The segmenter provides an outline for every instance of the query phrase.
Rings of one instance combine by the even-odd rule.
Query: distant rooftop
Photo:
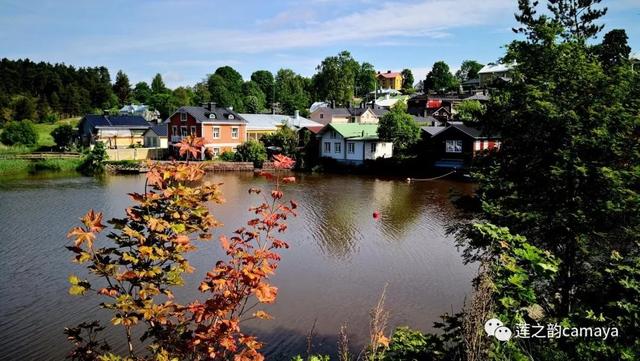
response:
[[[378,74],[376,75],[381,76],[387,78],[395,78],[402,75],[400,72],[396,72],[389,71],[385,72],[378,72]]]
[[[494,73],[501,72],[505,72],[510,70],[513,68],[513,64],[505,64],[499,63],[501,64],[489,64],[484,66],[478,73],[479,74]]]
[[[247,126],[247,130],[274,130],[286,123],[290,126],[299,128],[304,127],[322,126],[322,124],[300,116],[293,116],[278,114],[256,114],[242,113],[239,115],[248,122]]]

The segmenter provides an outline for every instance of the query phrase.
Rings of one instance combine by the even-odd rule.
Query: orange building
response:
[[[235,151],[238,145],[246,141],[246,127],[247,121],[238,114],[227,108],[217,106],[216,103],[206,103],[201,106],[184,106],[180,108],[165,121],[168,125],[168,137],[171,144],[175,144],[181,141],[185,136],[194,135],[204,138],[205,147],[205,151],[211,153],[214,157],[225,151]],[[202,152],[202,157],[204,158],[205,152]]]

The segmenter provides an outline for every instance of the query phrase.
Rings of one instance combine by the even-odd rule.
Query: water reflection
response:
[[[342,322],[349,322],[352,345],[356,353],[366,340],[368,313],[385,283],[389,282],[388,303],[392,317],[389,325],[407,325],[428,330],[441,313],[460,307],[469,288],[474,269],[463,265],[451,239],[444,234],[443,224],[457,215],[447,199],[451,188],[461,193],[470,192],[470,185],[445,181],[408,184],[402,181],[365,177],[318,175],[298,175],[299,182],[287,188],[287,196],[296,199],[300,206],[299,217],[290,219],[285,239],[290,242],[291,248],[282,252],[283,260],[273,281],[279,288],[279,299],[267,311],[276,317],[274,321],[253,323],[247,325],[267,343],[266,352],[275,360],[305,351],[305,336],[316,319],[315,351],[335,353],[335,337]],[[105,211],[105,218],[119,217],[130,203],[126,193],[143,190],[144,178],[139,176],[118,176],[97,180],[90,178],[27,179],[3,183],[0,189],[0,244],[3,260],[0,265],[0,358],[25,360],[62,359],[69,349],[61,330],[66,326],[97,318],[108,321],[109,313],[99,310],[97,297],[78,298],[67,295],[67,275],[81,271],[64,248],[66,231],[89,208]],[[249,187],[268,186],[264,179],[245,173],[221,173],[207,176],[210,181],[223,182],[222,190],[227,203],[213,206],[213,214],[225,224],[214,235],[228,234],[248,220],[248,208],[261,200],[246,193]],[[188,256],[197,271],[187,278],[185,287],[177,290],[176,296],[181,301],[199,297],[196,284],[222,254],[217,242],[201,243],[199,251]],[[123,335],[111,332],[106,335],[109,341],[120,350],[123,346]],[[382,217],[378,222],[371,217],[374,210],[380,210]]]

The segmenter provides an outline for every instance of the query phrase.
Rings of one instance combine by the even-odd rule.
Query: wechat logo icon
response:
[[[512,331],[499,320],[494,318],[487,321],[484,326],[485,331],[489,337],[493,336],[500,341],[508,341],[512,336]]]

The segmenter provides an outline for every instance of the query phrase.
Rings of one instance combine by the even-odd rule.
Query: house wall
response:
[[[220,152],[229,151],[233,151],[239,145],[247,140],[246,126],[244,123],[230,124],[202,123],[202,136],[205,141],[205,146],[209,148],[213,147],[220,148]],[[213,138],[214,128],[219,128],[220,132],[220,136],[217,138]],[[232,128],[238,128],[238,137],[234,138],[232,135]]]
[[[388,158],[392,157],[393,153],[393,142],[387,142],[373,141],[371,142],[366,142],[364,146],[365,150],[364,157],[368,160],[374,160],[378,158]],[[371,144],[376,144],[376,148],[374,152],[371,151]]]
[[[104,143],[107,148],[127,148],[131,146],[136,145],[142,146],[144,143],[144,138],[143,136],[144,130],[122,130],[121,133],[130,133],[126,135],[114,135],[112,130],[108,130],[103,133],[103,129],[99,129],[96,137],[95,141]]]
[[[182,136],[181,127],[186,125],[187,129],[187,134],[191,134],[192,127],[195,127],[196,132],[196,136],[200,137],[202,136],[200,124],[196,120],[194,117],[187,113],[187,121],[181,121],[181,117],[180,112],[172,115],[169,119],[168,130],[168,139],[172,142],[179,142]],[[176,134],[173,130],[174,126],[176,127]]]
[[[161,159],[165,159],[168,153],[167,149],[155,148],[126,148],[124,149],[107,149],[106,151],[110,161],[131,160],[139,160],[152,159],[156,160]]]
[[[361,161],[363,160],[364,152],[364,142],[362,141],[352,141],[348,140],[347,139],[345,148],[346,154],[346,159],[348,160]],[[349,144],[353,144],[354,146],[354,151],[353,153],[349,153]]]
[[[360,116],[358,122],[363,123],[375,124],[379,123],[379,118],[369,109]]]
[[[379,84],[380,82],[381,87],[385,88],[389,88],[397,90],[400,90],[402,86],[402,76],[397,76],[393,78],[387,78],[381,75],[378,78]]]
[[[330,108],[324,107],[322,107],[317,109],[312,113],[310,115],[310,119],[314,121],[325,125],[331,123],[332,121],[332,113]]]
[[[344,139],[341,135],[336,132],[334,138],[331,129],[322,135],[320,142],[320,157],[328,157],[341,160],[344,159],[345,145]],[[325,145],[326,141],[330,143],[329,152],[325,151]],[[340,143],[340,151],[336,153],[336,143]]]

